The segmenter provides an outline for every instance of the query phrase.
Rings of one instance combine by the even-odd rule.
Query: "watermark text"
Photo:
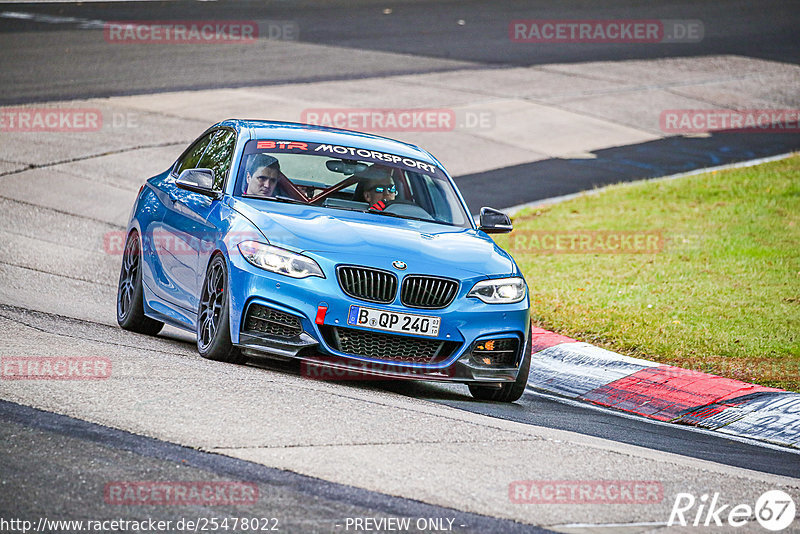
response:
[[[104,499],[107,504],[118,505],[198,505],[202,506],[217,505],[242,505],[253,504],[258,500],[259,490],[256,484],[243,482],[185,481],[114,481],[105,485],[104,492]]]
[[[7,380],[91,380],[106,379],[110,377],[112,368],[111,360],[106,357],[1,357],[0,362],[0,378]]]
[[[647,254],[660,252],[664,246],[664,239],[661,231],[599,231],[589,230],[559,231],[537,230],[518,230],[511,233],[509,248],[512,253],[521,254]]]
[[[663,132],[684,134],[691,133],[704,133],[721,130],[730,130],[746,133],[800,133],[800,109],[781,109],[725,110],[676,109],[663,111],[660,115],[660,127]]]
[[[662,502],[663,497],[663,488],[661,483],[657,481],[615,480],[528,480],[526,481],[514,481],[509,486],[509,498],[512,503],[519,504],[650,504]]]
[[[213,20],[176,20],[174,21],[114,21],[104,24],[104,37],[107,42],[114,44],[131,44],[135,43],[150,44],[253,44],[259,39],[276,40],[297,40],[299,36],[299,27],[295,21],[267,21],[260,23],[253,21]]]
[[[558,20],[532,19],[530,20],[513,20],[509,25],[509,37],[512,42],[523,43],[553,43],[557,44],[580,43],[638,43],[678,43],[683,42],[696,43],[704,38],[704,26],[701,20],[657,20],[653,19],[631,20],[627,19],[609,20]]]

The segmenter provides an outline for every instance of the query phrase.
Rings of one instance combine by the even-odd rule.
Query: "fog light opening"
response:
[[[496,368],[500,367],[507,368],[515,367],[517,362],[517,357],[519,342],[517,338],[496,338],[494,339],[487,339],[478,341],[474,346],[471,352],[471,359],[474,364],[484,367],[491,367]]]

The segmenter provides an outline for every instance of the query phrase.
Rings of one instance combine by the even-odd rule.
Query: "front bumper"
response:
[[[317,277],[294,279],[258,269],[238,255],[230,258],[231,340],[249,356],[276,356],[301,360],[301,372],[311,378],[352,379],[367,377],[397,379],[412,379],[472,383],[503,383],[516,381],[522,353],[529,335],[530,319],[527,298],[520,303],[505,305],[488,305],[475,298],[466,298],[466,294],[475,282],[486,277],[462,280],[457,297],[447,308],[436,310],[408,308],[396,301],[390,304],[373,304],[345,296],[333,274],[324,279]],[[398,312],[441,317],[441,325],[437,337],[424,339],[441,341],[453,349],[445,357],[428,363],[390,360],[341,352],[330,339],[330,329],[341,328],[376,333],[376,331],[346,324],[350,305],[366,306]],[[299,333],[288,336],[275,336],[250,330],[244,322],[250,308],[256,304],[295,317],[299,323]],[[517,340],[517,356],[512,365],[485,365],[472,356],[472,350],[480,340],[510,338]],[[335,264],[325,264],[324,258],[315,258],[326,273],[335,273]],[[316,323],[319,307],[327,308],[321,325]],[[405,338],[423,339],[422,337],[393,334]]]

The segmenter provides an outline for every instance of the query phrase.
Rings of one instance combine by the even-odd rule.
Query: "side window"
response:
[[[177,164],[175,168],[175,174],[179,176],[182,170],[196,168],[199,161],[209,143],[216,132],[211,132],[196,142]]]
[[[197,167],[213,169],[215,177],[213,187],[216,190],[221,190],[230,167],[235,145],[235,132],[228,130],[219,130],[198,162]]]
[[[415,201],[438,220],[453,224],[464,224],[461,220],[454,221],[454,214],[459,212],[458,208],[450,203],[455,201],[455,197],[449,198],[442,189],[442,183],[428,175],[413,173],[409,173],[409,182],[413,185],[416,192]]]

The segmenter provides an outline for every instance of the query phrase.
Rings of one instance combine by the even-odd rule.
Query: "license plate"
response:
[[[427,336],[438,336],[441,318],[438,317],[401,313],[359,306],[350,306],[347,324],[385,331],[418,335]]]

